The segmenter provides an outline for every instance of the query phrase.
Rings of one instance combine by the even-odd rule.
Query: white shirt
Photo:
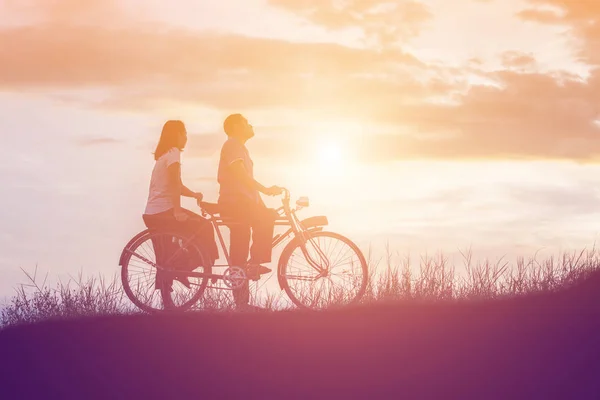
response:
[[[155,163],[152,173],[147,204],[145,210],[145,214],[155,214],[170,210],[174,207],[172,199],[174,194],[170,192],[169,184],[168,167],[175,163],[181,163],[181,153],[179,149],[175,148],[172,148],[160,157]]]

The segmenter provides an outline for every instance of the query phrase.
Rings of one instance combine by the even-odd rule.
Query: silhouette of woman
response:
[[[164,124],[158,144],[154,153],[155,164],[152,173],[149,189],[149,193],[143,219],[146,226],[150,229],[158,229],[177,232],[187,236],[197,235],[195,240],[197,245],[202,251],[211,267],[219,256],[212,226],[209,221],[187,209],[182,208],[180,204],[181,195],[199,200],[203,198],[202,193],[190,191],[181,181],[181,154],[187,142],[187,133],[184,123],[178,120],[169,120]],[[184,285],[189,286],[189,281],[184,277],[179,279]]]

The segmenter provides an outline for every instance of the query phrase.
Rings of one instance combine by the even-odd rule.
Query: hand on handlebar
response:
[[[196,200],[197,205],[200,207],[201,207],[201,203],[203,202],[203,194],[199,192],[196,192],[194,196],[193,196]]]
[[[279,195],[283,193],[284,189],[278,186],[272,186],[268,188],[266,188],[265,194],[271,196],[275,196]]]

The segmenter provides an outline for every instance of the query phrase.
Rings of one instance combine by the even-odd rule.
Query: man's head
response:
[[[225,120],[223,126],[225,133],[230,137],[234,137],[245,141],[253,137],[254,133],[252,125],[250,125],[245,117],[240,114],[230,114]]]

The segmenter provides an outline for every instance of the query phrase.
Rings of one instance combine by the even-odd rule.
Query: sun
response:
[[[333,140],[329,139],[330,140],[325,140],[319,143],[317,150],[317,160],[320,168],[324,169],[323,173],[324,172],[329,172],[336,171],[340,170],[343,166],[344,162],[344,153],[341,144]]]

